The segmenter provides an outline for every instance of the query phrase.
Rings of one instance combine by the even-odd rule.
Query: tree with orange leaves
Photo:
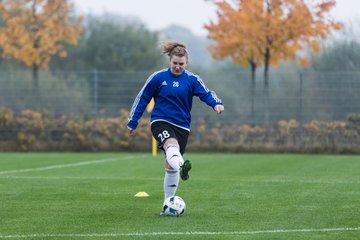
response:
[[[3,57],[12,57],[23,62],[33,70],[33,83],[35,90],[38,86],[38,73],[39,69],[47,69],[52,56],[56,54],[64,58],[67,54],[63,44],[77,45],[80,36],[82,32],[81,24],[81,17],[77,18],[73,24],[69,18],[69,13],[72,9],[72,5],[66,0],[4,0],[0,2],[0,14],[5,26],[0,27],[0,45]]]
[[[211,55],[218,59],[223,59],[230,56],[235,64],[247,65],[251,65],[253,87],[255,87],[255,75],[256,67],[260,66],[264,66],[264,79],[265,99],[267,106],[269,103],[269,82],[268,73],[270,65],[277,65],[280,60],[284,60],[295,59],[298,52],[306,47],[315,52],[320,52],[319,40],[324,39],[330,35],[333,30],[337,30],[341,28],[341,24],[331,18],[328,13],[336,4],[335,0],[310,1],[302,0],[234,0],[231,2],[224,0],[217,1],[212,0],[216,5],[218,9],[217,13],[218,23],[212,22],[204,26],[209,32],[208,38],[215,40],[215,44],[209,47]],[[265,115],[265,123],[269,122],[269,110],[267,107]],[[308,62],[305,57],[301,61],[304,65]]]

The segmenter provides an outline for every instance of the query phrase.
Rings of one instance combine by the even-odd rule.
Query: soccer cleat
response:
[[[180,171],[180,175],[181,179],[185,181],[186,180],[188,180],[189,176],[189,174],[188,174],[192,167],[191,161],[189,160],[185,160],[185,161],[181,167]]]
[[[163,206],[162,212],[161,210],[160,215],[161,216],[166,216],[167,215],[166,210],[168,207],[165,203]]]

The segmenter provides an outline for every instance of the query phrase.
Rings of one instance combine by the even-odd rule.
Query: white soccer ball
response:
[[[177,216],[183,215],[185,211],[186,207],[185,201],[180,197],[178,196],[173,196],[166,199],[163,207],[163,211],[166,215]]]

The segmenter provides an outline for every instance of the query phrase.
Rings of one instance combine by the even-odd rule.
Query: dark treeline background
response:
[[[190,54],[189,69],[203,78],[209,88],[215,89],[225,103],[234,105],[231,113],[244,116],[249,104],[250,92],[250,68],[233,64],[230,59],[219,61],[213,59],[207,52],[207,48],[211,41],[205,37],[195,35],[189,30],[181,26],[172,25],[160,31],[150,31],[145,24],[136,18],[108,14],[84,16],[83,27],[84,31],[78,46],[67,46],[68,56],[64,59],[54,57],[50,63],[49,70],[41,73],[41,84],[38,95],[35,100],[29,91],[30,85],[30,75],[26,73],[26,67],[21,63],[12,59],[0,59],[0,69],[2,78],[0,82],[0,97],[1,105],[17,109],[28,107],[35,110],[47,109],[59,113],[75,111],[79,113],[92,112],[97,113],[103,109],[117,114],[120,108],[128,109],[130,103],[120,104],[125,95],[132,99],[152,72],[168,66],[168,58],[162,54],[159,45],[165,40],[172,39],[183,42],[188,46]],[[299,113],[298,100],[290,101],[289,96],[300,95],[299,79],[301,73],[310,73],[305,76],[304,89],[318,89],[312,92],[305,92],[304,104],[312,105],[305,100],[321,94],[325,95],[323,103],[316,103],[317,108],[323,107],[325,119],[333,120],[351,113],[344,108],[344,104],[351,106],[356,106],[358,88],[349,87],[346,92],[348,101],[326,100],[328,95],[334,96],[341,86],[359,82],[360,56],[360,43],[355,30],[359,24],[349,23],[340,31],[336,33],[329,39],[323,42],[320,54],[314,55],[306,52],[300,53],[309,55],[310,65],[301,68],[295,61],[283,62],[277,67],[272,67],[270,71],[270,81],[273,86],[271,96],[274,100],[272,105],[282,107],[288,115],[279,115],[272,120],[295,118]],[[257,97],[261,98],[262,80],[262,67],[257,69]],[[256,113],[261,113],[264,109],[264,104],[262,99],[257,99]],[[247,122],[261,123],[263,116],[259,115],[253,119],[247,118]],[[73,104],[68,104],[70,98]],[[337,93],[344,95],[344,91]],[[41,105],[35,106],[39,101]],[[327,119],[327,114],[332,115]],[[229,120],[234,120],[232,115]],[[311,120],[312,116],[305,120]],[[323,104],[327,105],[325,110]]]

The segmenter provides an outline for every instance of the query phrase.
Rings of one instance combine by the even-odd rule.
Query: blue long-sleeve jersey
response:
[[[177,76],[172,74],[170,68],[167,68],[154,73],[150,76],[137,96],[133,104],[128,121],[128,127],[132,129],[136,129],[139,120],[152,97],[154,97],[155,105],[151,113],[151,123],[157,121],[166,121],[176,126],[190,131],[191,115],[190,113],[192,108],[193,96],[197,96],[205,103],[213,108],[217,105],[222,105],[221,100],[216,96],[215,92],[209,90],[205,85],[200,77],[186,70],[183,71],[181,75]]]

